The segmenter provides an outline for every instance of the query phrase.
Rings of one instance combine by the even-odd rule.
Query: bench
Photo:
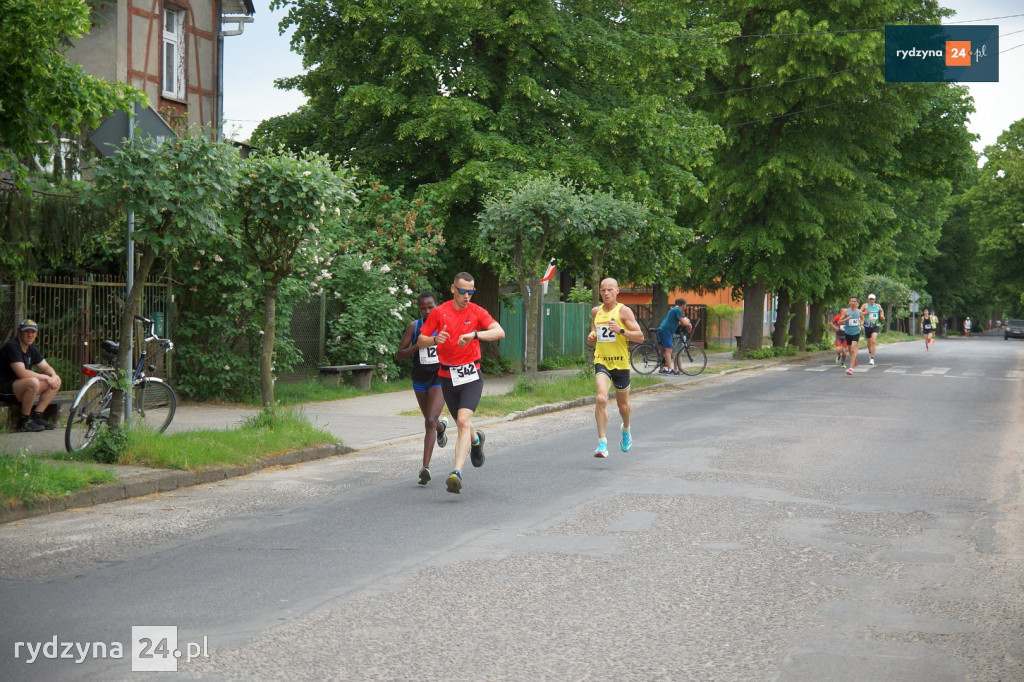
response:
[[[53,423],[60,426],[61,405],[70,405],[74,399],[74,395],[64,396],[58,395],[50,403],[43,415],[46,421]],[[19,419],[21,415],[20,404],[16,402],[0,399],[0,411],[6,411],[9,429],[13,431],[17,428]]]
[[[319,378],[322,382],[335,385],[339,383],[342,373],[351,371],[353,379],[353,385],[360,390],[369,391],[371,386],[371,378],[374,366],[363,363],[357,364],[334,366],[324,366],[318,368]]]

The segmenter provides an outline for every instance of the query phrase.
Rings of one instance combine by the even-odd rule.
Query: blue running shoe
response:
[[[447,492],[456,494],[460,494],[462,485],[462,480],[461,473],[457,470],[453,470],[448,477],[446,482],[447,488]]]
[[[609,454],[608,452],[607,439],[599,439],[598,445],[595,451],[593,456],[597,458],[606,458]]]
[[[631,433],[629,430],[621,432],[622,437],[620,443],[620,449],[624,452],[629,452],[632,447],[633,443]]]

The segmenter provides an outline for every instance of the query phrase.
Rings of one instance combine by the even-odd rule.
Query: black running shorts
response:
[[[482,378],[459,386],[454,386],[450,377],[438,377],[441,383],[442,392],[446,406],[451,414],[457,418],[459,409],[476,410],[481,399],[483,382]]]
[[[610,370],[600,363],[595,363],[595,375],[602,374],[608,376],[617,391],[628,391],[630,387],[631,381],[630,370],[626,369],[616,370]]]

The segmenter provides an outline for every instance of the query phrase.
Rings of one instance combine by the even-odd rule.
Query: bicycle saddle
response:
[[[119,349],[119,343],[109,340],[105,340],[101,342],[101,347],[104,352],[116,355]]]

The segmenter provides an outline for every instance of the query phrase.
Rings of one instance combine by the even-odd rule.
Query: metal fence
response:
[[[48,361],[63,378],[66,391],[76,389],[80,384],[82,375],[79,369],[82,364],[102,362],[100,343],[106,339],[116,340],[119,335],[119,316],[126,299],[125,282],[112,279],[81,281],[58,278],[42,278],[36,282],[20,282],[0,285],[0,338],[7,339],[14,336],[18,322],[25,318],[31,318],[39,324],[38,345]],[[141,314],[156,320],[158,335],[170,338],[171,289],[169,283],[145,283]],[[149,354],[148,363],[157,367],[157,374],[168,377],[173,373],[172,358],[154,347],[146,349]],[[140,351],[139,344],[135,344],[135,362]],[[143,331],[140,326],[136,328],[136,340]]]
[[[545,302],[543,304],[543,322],[542,357],[561,355],[577,356],[586,354],[587,349],[586,340],[590,326],[590,304],[584,303]],[[498,320],[505,332],[505,338],[499,342],[499,354],[520,366],[524,363],[526,335],[524,306],[520,298],[514,298],[500,304]]]

